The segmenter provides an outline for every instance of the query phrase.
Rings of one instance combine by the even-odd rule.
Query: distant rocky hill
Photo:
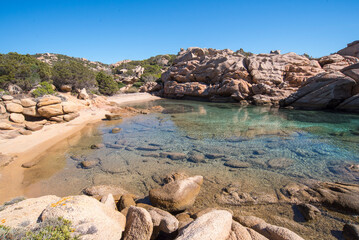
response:
[[[91,61],[84,58],[80,58],[72,57],[66,55],[49,53],[39,53],[34,55],[34,57],[41,61],[50,65],[53,66],[56,62],[64,60],[73,60],[81,63],[88,67],[90,70],[97,71],[104,71],[110,73],[111,69],[110,65],[96,61]]]

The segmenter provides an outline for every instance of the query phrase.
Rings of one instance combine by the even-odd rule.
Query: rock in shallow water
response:
[[[149,192],[149,196],[151,203],[155,206],[171,212],[172,211],[180,211],[192,206],[200,190],[201,186],[203,182],[203,176],[195,176],[180,180],[176,180],[169,183],[160,188],[153,189]]]
[[[244,162],[236,160],[230,160],[226,162],[225,161],[224,166],[225,166],[233,168],[247,168],[251,166],[251,164],[247,162]]]

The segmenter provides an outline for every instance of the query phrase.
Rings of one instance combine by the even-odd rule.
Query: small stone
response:
[[[98,163],[98,161],[94,160],[86,160],[81,162],[81,167],[87,169],[95,167]]]
[[[90,196],[107,196],[110,192],[113,196],[117,195],[121,195],[129,193],[121,187],[120,186],[108,185],[95,185],[97,186],[93,186],[83,189],[83,193]]]
[[[205,163],[206,161],[204,155],[200,153],[192,153],[194,154],[190,154],[188,158],[188,161],[196,163]]]
[[[64,121],[63,116],[64,115],[59,115],[61,116],[54,116],[49,118],[50,122],[51,121],[59,122],[59,123]]]
[[[161,149],[158,147],[152,146],[148,146],[146,147],[138,147],[135,149],[142,151],[156,151]]]
[[[15,113],[11,113],[9,118],[12,122],[19,123],[23,123],[25,121],[25,117],[21,114]]]
[[[299,204],[297,206],[299,210],[302,214],[303,216],[307,221],[315,219],[315,218],[321,214],[320,210],[314,206],[310,204]]]
[[[119,133],[121,130],[121,128],[116,128],[118,127],[114,128],[110,131],[113,133]]]
[[[105,147],[106,146],[102,143],[97,143],[99,144],[94,144],[89,147],[92,149],[100,149]]]
[[[29,130],[23,129],[20,129],[19,132],[21,135],[30,135],[33,133]]]
[[[84,88],[82,89],[81,90],[79,94],[78,93],[78,98],[82,100],[84,100],[89,99],[89,95],[87,93],[86,89]]]
[[[70,85],[61,85],[60,88],[61,91],[64,92],[71,92],[72,90],[72,86]]]
[[[105,118],[108,120],[117,120],[122,119],[121,115],[117,114],[105,114]]]
[[[23,168],[30,168],[37,165],[40,161],[38,160],[40,159],[35,159],[35,160],[28,162],[25,163],[21,165]]]
[[[209,159],[214,159],[223,158],[226,156],[223,154],[205,154],[205,156]]]
[[[164,157],[162,158],[166,157],[171,159],[172,160],[182,160],[186,158],[187,156],[187,155],[183,153],[173,152],[162,152],[161,154],[160,152],[160,157]]]
[[[290,167],[295,162],[291,159],[285,158],[276,158],[268,161],[267,163],[270,168],[277,169],[282,169]]]
[[[44,126],[36,123],[26,122],[28,123],[25,123],[25,124],[26,129],[33,131],[37,131],[42,129],[43,127]]]
[[[247,162],[245,162],[234,160],[230,160],[226,162],[225,161],[224,166],[225,166],[233,168],[246,168],[251,167],[251,164]]]
[[[133,198],[133,195],[129,194],[126,194],[122,195],[118,203],[119,205],[119,209],[120,211],[131,206],[136,206],[136,204]]]
[[[158,233],[160,231],[167,233],[171,233],[177,230],[178,229],[179,221],[171,214],[167,212],[157,208],[152,208],[147,211],[150,213],[152,220],[154,228],[154,232]]]
[[[108,195],[101,198],[101,202],[113,209],[116,210],[117,210],[116,204],[113,196],[110,192]]]

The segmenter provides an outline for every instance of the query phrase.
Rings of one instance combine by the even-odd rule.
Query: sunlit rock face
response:
[[[308,78],[324,71],[316,60],[312,60],[294,53],[280,54],[262,54],[247,56],[241,54],[227,49],[222,50],[195,48],[189,48],[180,52],[173,65],[170,69],[161,76],[164,83],[164,89],[163,93],[164,97],[177,98],[190,97],[201,98],[213,101],[232,101],[236,102],[244,100],[252,101],[255,104],[260,105],[278,103],[279,100],[288,96],[293,92]]]

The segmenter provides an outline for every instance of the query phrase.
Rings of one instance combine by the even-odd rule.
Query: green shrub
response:
[[[242,49],[244,48],[239,48],[241,49],[235,52],[243,55],[247,57],[251,56],[254,54],[250,52],[246,52]]]
[[[36,97],[41,97],[41,96],[54,94],[55,92],[52,87],[52,84],[51,84],[47,82],[41,82],[40,85],[40,87],[36,88],[32,93],[33,96]]]
[[[32,240],[76,240],[80,239],[79,236],[72,237],[71,234],[74,230],[71,227],[71,222],[62,218],[56,219],[49,219],[44,222],[40,223],[38,227],[30,231],[26,231],[20,228],[10,228],[4,225],[0,225],[0,239],[9,239]]]
[[[108,75],[102,71],[96,75],[96,79],[100,93],[106,95],[114,95],[118,90],[118,85],[114,80],[112,76]]]
[[[59,61],[54,64],[52,73],[53,75],[52,79],[55,86],[59,88],[63,85],[70,85],[75,88],[80,89],[84,88],[89,89],[94,88],[96,85],[95,74],[90,69],[80,62],[72,60],[62,60],[64,61]]]
[[[122,82],[118,82],[118,87],[119,89],[126,86],[127,85]]]
[[[23,55],[11,52],[7,54],[0,54],[0,88],[6,89],[9,84],[15,84],[22,88],[24,91],[28,91],[38,84],[43,81],[48,81],[51,77],[51,67],[32,56],[28,55]]]
[[[131,87],[124,92],[126,93],[137,93],[138,92],[138,88],[134,87]]]
[[[135,82],[133,85],[133,87],[139,88],[145,83],[143,82]]]

